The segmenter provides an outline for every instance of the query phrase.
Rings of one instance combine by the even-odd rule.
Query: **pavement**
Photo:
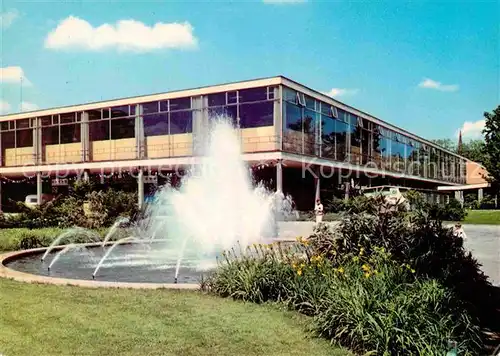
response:
[[[464,245],[467,250],[471,251],[473,256],[477,259],[482,266],[483,271],[494,285],[500,286],[500,225],[472,225],[464,224],[463,228],[467,236],[465,240]],[[299,236],[307,237],[312,234],[316,222],[308,221],[292,221],[288,222],[279,222],[279,238],[283,240],[294,239]],[[331,222],[331,224],[338,224],[338,222]]]

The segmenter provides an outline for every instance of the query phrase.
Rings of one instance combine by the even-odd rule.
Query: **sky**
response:
[[[207,1],[22,1],[2,0],[0,11],[1,45],[0,110],[2,114],[163,92],[278,75],[283,75],[359,109],[428,139],[456,138],[460,129],[465,139],[480,138],[484,112],[493,110],[500,102],[500,1],[325,1],[303,0]]]

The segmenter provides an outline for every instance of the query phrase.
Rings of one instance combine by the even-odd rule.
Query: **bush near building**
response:
[[[293,246],[279,244],[254,246],[244,251],[229,251],[217,269],[204,283],[204,288],[218,295],[260,303],[267,302],[279,302],[293,309],[312,316],[311,326],[318,334],[357,353],[371,352],[378,355],[410,354],[415,355],[444,355],[448,349],[448,341],[457,341],[459,353],[463,355],[481,355],[483,342],[482,328],[495,317],[491,286],[474,258],[463,247],[463,241],[431,216],[430,211],[424,207],[408,212],[404,209],[395,209],[378,200],[365,202],[366,206],[358,211],[345,215],[337,228],[324,224],[318,225],[313,235]]]

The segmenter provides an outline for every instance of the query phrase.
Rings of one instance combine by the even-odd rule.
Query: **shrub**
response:
[[[480,340],[478,327],[471,323],[466,312],[453,309],[452,294],[435,280],[418,280],[414,271],[409,265],[401,265],[393,260],[391,254],[380,248],[375,248],[369,257],[361,251],[339,266],[335,266],[322,256],[313,254],[314,246],[310,247],[306,240],[298,247],[284,248],[280,245],[256,246],[245,254],[226,253],[219,267],[204,283],[205,288],[218,295],[260,303],[268,301],[281,302],[291,308],[313,316],[311,328],[321,335],[340,345],[345,346],[358,353],[371,352],[378,354],[430,354],[441,355],[445,352],[448,339],[458,340],[461,351],[478,349]]]

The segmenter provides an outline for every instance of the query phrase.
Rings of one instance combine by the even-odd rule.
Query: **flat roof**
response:
[[[284,85],[293,89],[301,91],[318,100],[327,102],[337,107],[378,124],[408,137],[422,142],[431,147],[437,148],[454,156],[464,159],[467,159],[460,155],[399,127],[389,123],[358,109],[337,100],[329,96],[281,75],[276,76],[260,78],[199,87],[165,92],[146,95],[134,96],[123,98],[92,102],[83,104],[63,106],[53,108],[9,114],[0,116],[0,121],[13,120],[65,113],[75,111],[80,111],[93,110],[108,106],[117,106],[149,102],[159,100],[163,100],[181,97],[206,95],[213,93],[243,89],[262,86],[267,86]]]

